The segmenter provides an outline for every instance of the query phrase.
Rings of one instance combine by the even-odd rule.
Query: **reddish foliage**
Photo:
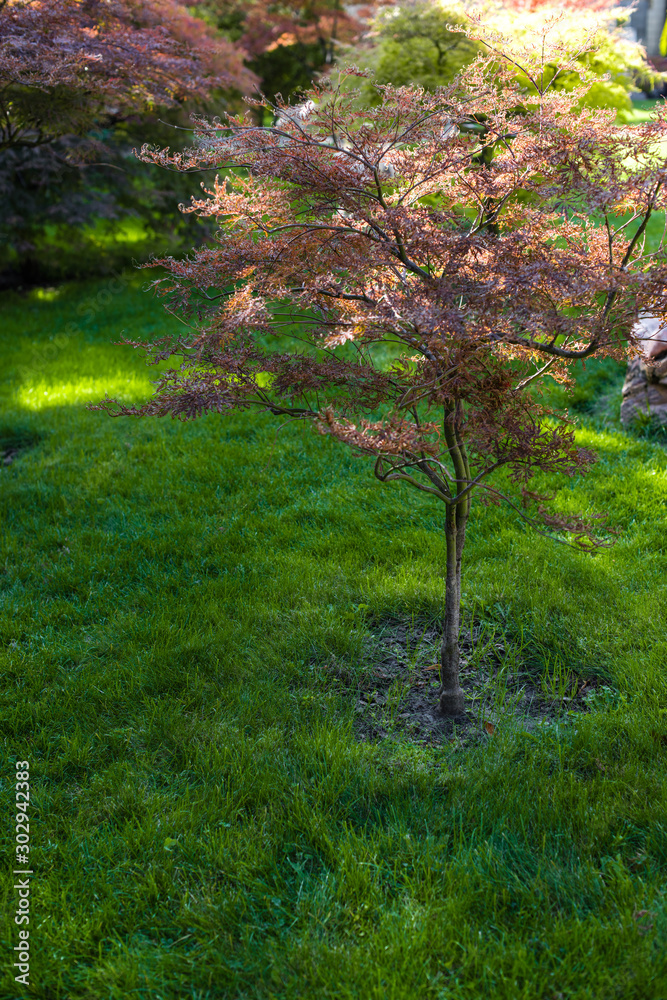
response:
[[[323,61],[331,61],[336,43],[356,40],[380,5],[374,2],[367,5],[344,5],[338,0],[287,0],[278,4],[273,0],[201,0],[206,10],[223,24],[237,23],[238,45],[250,60],[282,48],[289,48],[296,45],[318,45],[323,51]]]
[[[358,36],[364,25],[339,3],[323,2],[307,5],[307,9],[296,0],[278,6],[270,0],[257,0],[251,4],[244,4],[247,11],[243,35],[239,43],[251,59],[281,47],[287,47],[300,43],[308,45],[318,43],[327,51],[337,41],[350,41]]]
[[[154,105],[169,105],[189,99],[206,97],[214,87],[225,87],[250,92],[256,80],[243,65],[241,54],[227,41],[218,37],[175,0],[0,0],[0,148],[18,144],[36,145],[69,132],[79,133],[103,110],[114,117]]]
[[[447,571],[442,708],[455,713],[463,704],[458,679],[458,626],[461,558],[472,495],[478,493],[495,503],[504,496],[488,477],[504,465],[520,491],[519,509],[556,532],[570,532],[579,547],[596,547],[595,523],[553,512],[549,498],[528,489],[535,470],[572,476],[588,469],[594,456],[577,447],[568,417],[545,408],[536,389],[547,374],[564,381],[572,362],[595,355],[622,357],[637,316],[644,312],[667,320],[667,266],[663,251],[647,253],[641,238],[650,216],[665,209],[667,170],[657,142],[667,130],[664,110],[651,123],[632,129],[616,128],[613,113],[575,109],[581,93],[544,91],[528,98],[508,74],[480,61],[449,87],[431,95],[415,89],[380,87],[377,107],[355,111],[353,95],[319,89],[301,107],[279,107],[275,126],[260,129],[248,117],[230,117],[224,125],[199,123],[196,148],[179,156],[145,148],[145,160],[183,169],[217,165],[226,171],[213,190],[187,210],[217,217],[222,227],[215,245],[195,250],[187,260],[161,260],[170,276],[156,279],[155,288],[183,311],[193,330],[183,342],[142,345],[156,359],[183,352],[182,368],[160,376],[153,399],[136,408],[105,401],[99,406],[115,414],[193,416],[211,409],[251,407],[313,420],[319,430],[374,458],[378,479],[405,482],[440,499],[446,505]],[[270,348],[270,335],[294,338],[292,354]],[[394,365],[381,364],[386,347],[394,351]],[[372,414],[381,404],[387,416]]]

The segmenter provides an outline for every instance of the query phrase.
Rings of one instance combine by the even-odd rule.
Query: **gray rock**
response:
[[[652,418],[656,422],[667,425],[667,352],[650,359],[638,357],[629,362],[622,393],[621,420],[625,427],[641,415]]]

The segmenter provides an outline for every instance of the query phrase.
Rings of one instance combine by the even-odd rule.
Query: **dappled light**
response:
[[[55,287],[49,287],[47,288],[39,288],[35,289],[29,294],[39,302],[51,302],[56,300],[60,295],[63,289]]]
[[[13,399],[14,405],[36,411],[52,406],[86,404],[99,399],[108,391],[129,401],[137,400],[151,388],[149,379],[138,374],[133,377],[124,372],[109,372],[109,374],[95,378],[82,378],[73,382],[52,383],[40,382],[24,387],[17,391]]]

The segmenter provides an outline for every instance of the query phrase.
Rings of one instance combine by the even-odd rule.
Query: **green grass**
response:
[[[473,748],[359,743],[352,729],[354,700],[321,669],[333,660],[359,670],[363,639],[394,615],[423,620],[438,615],[443,595],[444,545],[441,510],[425,498],[374,482],[370,467],[327,438],[259,416],[210,417],[194,422],[112,420],[84,408],[106,390],[139,400],[149,392],[152,372],[130,348],[110,346],[123,332],[157,334],[171,321],[135,284],[73,286],[2,298],[0,447],[27,446],[0,474],[0,637],[5,855],[0,996],[68,1000],[202,1000],[206,998],[380,1000],[667,999],[667,555],[664,547],[667,456],[658,442],[622,433],[614,415],[619,393],[619,366],[588,365],[570,405],[580,416],[579,439],[601,457],[589,478],[560,487],[561,510],[607,510],[621,532],[617,545],[590,558],[533,535],[501,510],[477,508],[465,555],[465,603],[528,650],[535,676],[556,660],[580,676],[601,677],[609,690],[589,713],[529,734],[508,722]],[[31,760],[32,823],[31,987],[13,981],[16,896],[12,879],[14,760]]]
[[[632,111],[620,111],[618,117],[620,124],[642,124],[650,120],[657,107],[662,104],[664,98],[657,98],[638,101],[634,101],[632,107]]]

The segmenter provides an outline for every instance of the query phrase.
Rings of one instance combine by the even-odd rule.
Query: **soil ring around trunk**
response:
[[[371,635],[366,640],[360,672],[355,673],[342,663],[331,661],[324,669],[337,688],[343,687],[350,695],[356,690],[354,729],[358,741],[404,740],[419,745],[440,745],[453,742],[462,745],[471,745],[488,739],[503,722],[510,721],[528,731],[568,718],[567,713],[588,711],[587,699],[603,682],[598,678],[581,679],[559,664],[539,676],[525,667],[515,649],[486,626],[470,623],[462,629],[460,682],[466,694],[466,713],[453,718],[442,714],[438,707],[440,630],[436,623],[386,619],[371,623]]]

